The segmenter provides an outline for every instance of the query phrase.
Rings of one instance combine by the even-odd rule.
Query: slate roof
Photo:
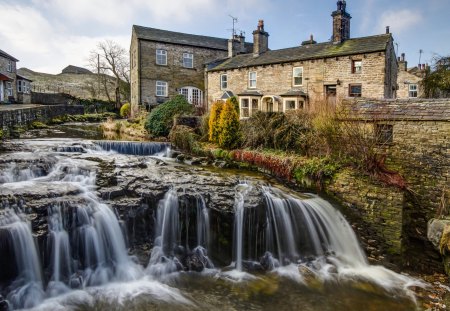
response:
[[[448,99],[437,99],[391,100],[384,100],[380,101],[368,99],[358,99],[347,104],[350,110],[350,119],[366,120],[373,121],[379,120],[402,121],[445,121],[450,122],[450,103]]]
[[[30,82],[34,81],[26,77],[22,76],[18,74],[16,75],[18,80],[26,80]]]
[[[0,48],[0,56],[7,58],[13,61],[17,62],[20,60],[18,60],[12,56],[8,54],[2,50]]]
[[[216,71],[256,66],[275,64],[289,62],[334,57],[385,51],[391,38],[391,34],[384,34],[375,36],[356,38],[347,40],[342,43],[337,44],[330,42],[315,44],[283,49],[268,51],[254,58],[253,53],[247,54],[242,54],[225,60],[213,68],[208,71]]]
[[[158,29],[154,28],[133,25],[133,29],[138,39],[139,39],[169,43],[190,46],[208,48],[219,50],[228,51],[228,39],[198,35],[189,34]],[[246,42],[246,47],[249,52],[252,50],[253,44]]]

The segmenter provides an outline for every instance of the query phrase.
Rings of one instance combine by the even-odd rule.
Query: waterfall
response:
[[[244,208],[245,198],[247,194],[251,188],[247,183],[241,183],[236,186],[235,195],[234,212],[235,210],[234,231],[234,238],[233,236],[234,244],[235,255],[234,262],[235,260],[236,269],[240,271],[242,270],[243,250],[244,228],[244,214],[245,209]]]
[[[202,195],[197,195],[196,198],[197,202],[196,206],[197,206],[196,212],[197,220],[197,244],[203,248],[208,249],[210,245],[210,230],[209,215],[209,211],[207,207],[204,199]]]
[[[38,257],[29,222],[25,220],[24,215],[18,216],[13,209],[5,209],[0,212],[0,254],[8,254],[7,247],[11,244],[13,253],[11,257],[14,258],[14,265],[17,276],[9,286],[10,290],[7,297],[14,308],[29,308],[38,304],[43,298],[44,294],[42,284],[42,280],[39,257]]]
[[[274,254],[281,264],[288,264],[292,262],[298,262],[309,257],[316,257],[333,254],[345,263],[358,266],[367,264],[366,258],[351,227],[342,215],[328,202],[317,197],[302,199],[291,196],[274,188],[264,187],[263,192],[265,198],[267,211],[267,221],[266,240],[267,250]]]
[[[169,147],[169,143],[145,142],[140,142],[118,141],[95,141],[94,143],[106,151],[114,151],[121,154],[135,155],[139,156],[158,155],[164,155]]]
[[[209,213],[203,197],[196,194],[194,201],[195,209],[192,209],[189,203],[183,207],[184,211],[181,210],[179,201],[180,197],[175,189],[170,189],[158,204],[156,219],[154,248],[153,247],[147,270],[151,275],[158,276],[162,276],[183,269],[201,270],[204,268],[213,268],[212,263],[207,256],[207,248],[209,244]],[[195,211],[195,225],[196,239],[193,245],[196,245],[191,249],[192,241],[190,241],[191,222],[190,211]],[[195,266],[190,259],[197,261]],[[181,222],[184,222],[185,226],[181,226]]]

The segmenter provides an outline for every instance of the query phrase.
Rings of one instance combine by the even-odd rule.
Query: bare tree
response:
[[[120,108],[121,102],[120,90],[122,84],[129,84],[130,79],[129,76],[129,59],[128,52],[116,42],[108,40],[98,43],[98,44],[96,49],[91,51],[89,59],[90,66],[95,69],[101,75],[111,75],[115,77],[115,83],[114,87],[115,91],[115,98],[116,108]],[[106,79],[103,79],[102,84],[105,89],[107,97],[109,98],[107,87]]]

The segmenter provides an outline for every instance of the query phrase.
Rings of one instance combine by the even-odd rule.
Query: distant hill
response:
[[[36,72],[26,68],[21,68],[17,70],[18,74],[32,80],[32,91],[46,93],[66,93],[79,98],[88,99],[96,98],[97,99],[108,100],[105,91],[105,84],[111,99],[114,100],[114,92],[115,78],[107,75],[100,75],[92,73],[61,73],[56,75],[45,73]]]

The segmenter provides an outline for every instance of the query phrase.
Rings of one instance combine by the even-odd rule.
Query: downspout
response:
[[[138,105],[141,106],[142,106],[142,89],[141,85],[142,81],[141,72],[141,65],[142,67],[141,60],[141,41],[140,39],[136,39],[138,40],[138,68],[137,66],[138,74],[138,87],[139,91],[138,100]]]

